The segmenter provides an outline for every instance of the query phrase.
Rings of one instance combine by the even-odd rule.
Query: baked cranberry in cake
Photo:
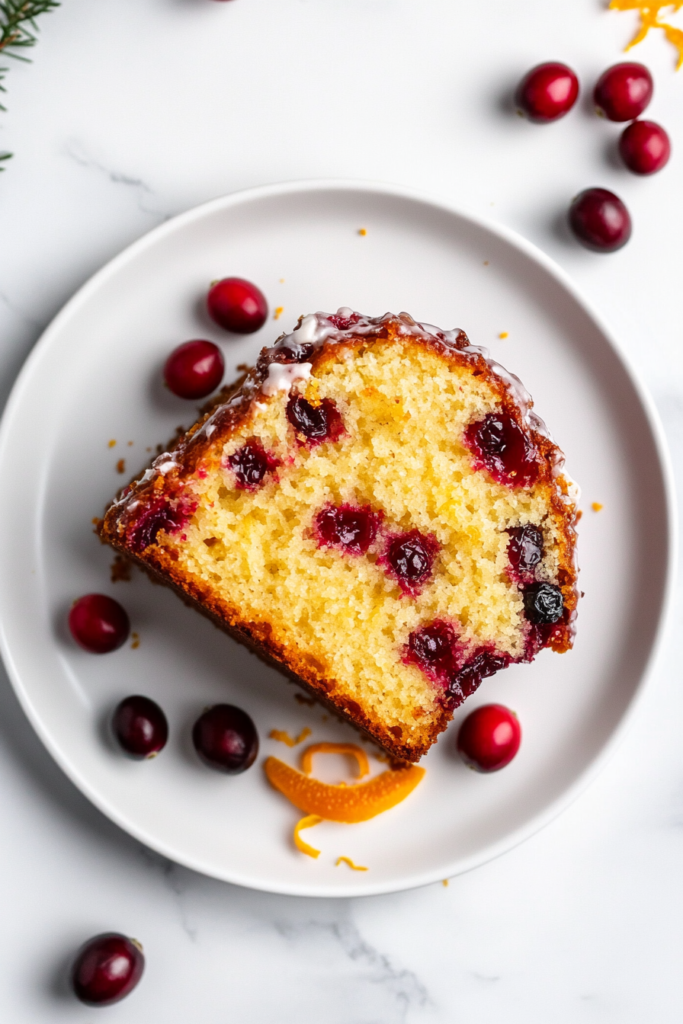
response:
[[[366,553],[376,537],[382,517],[368,506],[356,507],[348,505],[329,506],[321,510],[315,518],[315,524],[320,544],[327,546],[338,546],[348,553],[358,555]]]
[[[412,632],[409,636],[405,658],[408,663],[414,663],[428,676],[437,681],[446,680],[455,669],[457,636],[453,627],[449,622],[437,620]]]
[[[324,399],[318,405],[314,405],[302,396],[296,395],[290,398],[287,407],[287,418],[294,428],[298,435],[302,435],[309,444],[314,445],[330,440],[335,442],[344,432],[344,425],[340,414],[334,402],[329,399]]]
[[[510,664],[511,659],[509,655],[497,653],[488,649],[482,649],[474,653],[450,678],[448,684],[448,694],[453,707],[457,707],[478,688],[484,678],[488,677],[505,668]]]
[[[338,330],[345,331],[355,324],[361,319],[360,314],[351,311],[348,316],[340,314],[329,315],[327,318]]]
[[[129,530],[129,541],[132,551],[138,554],[156,542],[161,530],[172,535],[182,528],[191,517],[196,506],[196,502],[180,501],[172,503],[163,498],[159,498],[154,501],[137,516]]]
[[[543,556],[543,533],[538,527],[532,524],[528,524],[522,527],[511,527],[506,532],[511,536],[508,545],[508,558],[515,577],[520,580],[527,580],[532,576],[535,569],[541,561]]]
[[[524,591],[524,606],[526,618],[535,625],[547,625],[556,623],[562,618],[564,607],[562,591],[558,586],[545,582],[530,584]]]
[[[268,472],[272,472],[280,464],[279,460],[266,451],[258,438],[254,438],[248,441],[227,458],[227,463],[235,475],[237,487],[246,490],[252,490],[258,488],[263,482]]]
[[[513,417],[505,413],[490,413],[480,420],[469,425],[465,432],[465,445],[475,454],[477,468],[486,468],[497,481],[512,486],[528,486],[534,483],[538,476],[539,469],[536,450],[532,442]]]
[[[379,561],[390,575],[395,578],[404,594],[415,596],[430,577],[434,561],[440,545],[434,536],[423,534],[416,529],[391,538],[385,551]]]

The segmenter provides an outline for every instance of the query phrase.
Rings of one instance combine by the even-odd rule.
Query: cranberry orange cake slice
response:
[[[551,440],[519,381],[492,362],[459,331],[442,331],[401,314],[369,319],[343,307],[338,313],[303,316],[295,330],[262,352],[255,369],[229,390],[108,509],[100,533],[117,550],[134,559],[239,640],[245,642],[369,734],[397,758],[414,761],[427,751],[458,705],[488,676],[514,662],[531,661],[543,646],[562,653],[572,646],[577,597],[575,555],[576,498],[559,449]]]

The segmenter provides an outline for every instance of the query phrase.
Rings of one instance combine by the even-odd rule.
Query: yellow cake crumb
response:
[[[140,640],[138,632],[131,632],[131,641],[132,639],[131,648],[136,650],[140,645]]]
[[[284,311],[284,307],[282,306],[277,306],[274,311],[273,318],[274,320],[278,320]]]
[[[108,447],[111,448],[115,447],[116,443],[117,443],[115,439],[111,439],[108,443]]]
[[[596,502],[592,502],[591,506],[593,511],[597,513],[601,511],[604,507],[602,503]]]
[[[499,333],[498,337],[500,338],[498,339],[507,339],[509,336],[509,332],[505,331]]]
[[[358,234],[361,236],[366,236],[367,234],[367,229],[363,228],[361,228],[358,230]]]

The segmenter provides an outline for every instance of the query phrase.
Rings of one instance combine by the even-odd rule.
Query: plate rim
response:
[[[241,189],[209,200],[164,221],[124,248],[82,284],[48,324],[26,358],[13,385],[0,421],[0,466],[5,457],[14,418],[46,349],[63,326],[118,269],[147,249],[187,225],[224,209],[283,195],[343,191],[396,197],[453,215],[472,226],[496,236],[543,269],[563,288],[597,327],[622,368],[641,405],[653,441],[663,485],[667,552],[658,621],[642,673],[625,711],[600,750],[572,782],[551,804],[520,827],[482,850],[437,871],[413,872],[401,881],[355,883],[341,890],[325,884],[315,886],[290,883],[257,882],[232,871],[220,873],[195,858],[183,856],[133,823],[93,787],[54,740],[33,706],[13,659],[4,624],[0,620],[0,653],[11,684],[22,708],[44,746],[71,782],[108,818],[142,844],[175,863],[224,882],[274,894],[318,898],[350,898],[406,891],[462,874],[501,856],[541,830],[568,808],[599,775],[617,749],[631,725],[652,680],[672,618],[678,547],[678,520],[673,469],[665,433],[653,399],[607,323],[583,295],[567,272],[541,249],[510,228],[445,199],[398,184],[363,179],[317,178],[280,182]]]

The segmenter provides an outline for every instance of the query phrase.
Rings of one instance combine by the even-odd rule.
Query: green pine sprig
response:
[[[36,18],[40,15],[60,7],[60,0],[0,0],[0,54],[28,63],[29,59],[23,52],[37,43],[37,29]],[[9,68],[0,65],[0,92],[7,92],[4,83]],[[0,164],[10,159],[12,154],[0,152]],[[6,111],[5,107],[0,102],[0,111]],[[0,172],[5,168],[0,165]]]

